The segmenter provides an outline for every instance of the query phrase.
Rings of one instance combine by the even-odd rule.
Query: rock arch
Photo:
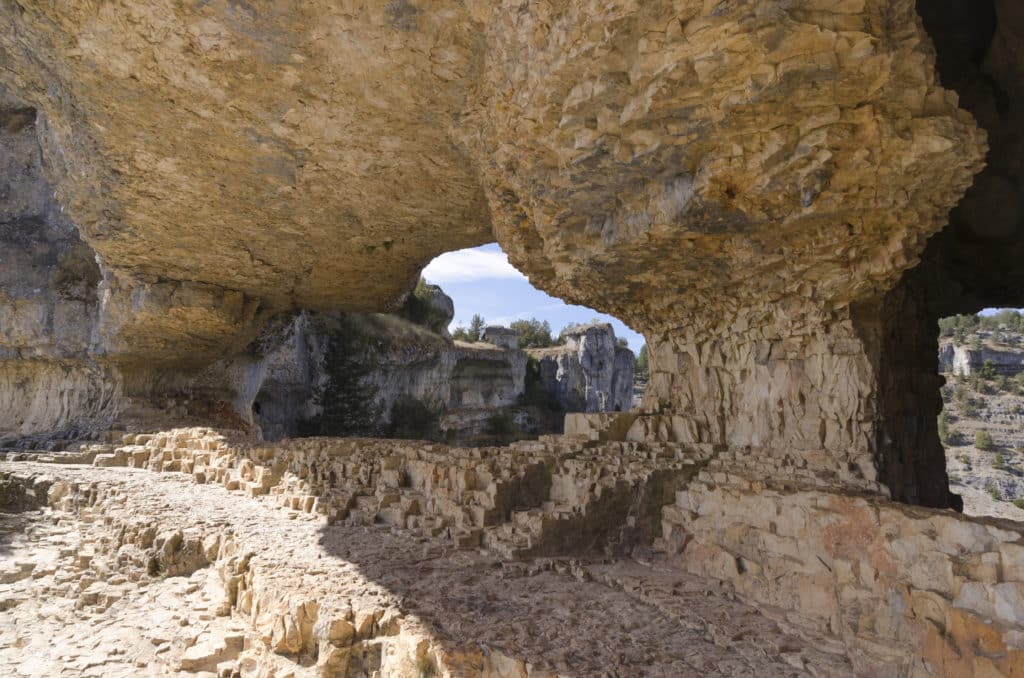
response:
[[[1014,109],[1016,12],[1006,3],[987,4],[966,23],[945,21],[908,0],[726,4],[630,2],[599,10],[590,3],[440,3],[397,17],[381,3],[331,8],[305,5],[245,12],[233,3],[86,5],[63,11],[6,1],[1,8],[10,20],[0,39],[10,123],[19,111],[35,109],[44,173],[103,273],[89,339],[77,347],[94,369],[169,374],[197,370],[248,345],[268,317],[295,308],[385,309],[401,296],[424,263],[439,252],[497,239],[534,284],[562,298],[614,314],[645,332],[651,344],[652,380],[640,425],[689,441],[803,455],[856,487],[886,486],[896,498],[940,507],[950,502],[926,421],[900,409],[906,393],[925,393],[902,359],[924,341],[894,327],[918,311],[922,328],[937,311],[923,305],[920,280],[943,277],[954,266],[963,295],[995,297],[1013,288],[964,261],[964,252],[990,251],[1003,262],[1015,252]],[[971,216],[995,200],[1002,205],[999,223]],[[983,173],[987,135],[996,143]],[[956,305],[954,292],[942,292],[943,305]],[[145,374],[131,383],[161,383]]]

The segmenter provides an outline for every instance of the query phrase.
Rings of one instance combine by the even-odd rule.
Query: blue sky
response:
[[[596,317],[613,325],[616,336],[626,338],[632,351],[637,352],[644,343],[643,337],[615,318],[582,306],[570,305],[531,286],[526,277],[512,266],[497,244],[446,253],[434,259],[424,270],[422,275],[428,282],[440,285],[454,301],[455,317],[452,326],[467,325],[474,314],[481,314],[489,324],[507,325],[514,320],[533,317],[550,323],[554,335],[567,325],[590,321]]]

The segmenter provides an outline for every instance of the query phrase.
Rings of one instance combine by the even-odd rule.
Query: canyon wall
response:
[[[635,357],[629,349],[618,345],[611,325],[604,323],[591,323],[567,327],[560,335],[566,340],[563,345],[540,349],[528,349],[527,353],[538,362],[540,380],[543,388],[557,400],[566,412],[607,412],[628,410],[632,407]]]

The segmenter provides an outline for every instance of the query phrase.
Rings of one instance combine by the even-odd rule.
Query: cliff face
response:
[[[947,353],[951,350],[952,358],[948,364],[948,371],[959,376],[968,376],[981,371],[989,363],[996,373],[1012,376],[1024,371],[1024,351],[994,348],[986,345],[975,348],[965,345],[956,345],[948,342],[940,347],[940,357],[945,349]]]
[[[273,324],[241,355],[215,364],[188,386],[210,398],[230,401],[238,413],[268,439],[274,440],[299,434],[305,421],[315,419],[320,412],[317,396],[327,384],[332,368],[328,363],[328,344],[337,332],[353,332],[358,338],[352,345],[359,347],[355,359],[369,367],[363,382],[379,413],[378,428],[386,428],[391,421],[392,408],[400,398],[414,398],[441,415],[440,431],[456,438],[478,433],[494,413],[516,406],[525,389],[526,353],[515,348],[505,348],[486,343],[454,342],[449,338],[399,316],[387,314],[346,314],[343,322],[329,314],[302,313],[287,321]]]
[[[566,342],[563,346],[541,349],[528,349],[527,353],[538,361],[542,387],[555,397],[567,412],[605,412],[630,410],[632,404],[634,357],[629,349],[617,346],[613,328],[605,323],[573,326],[563,332]]]

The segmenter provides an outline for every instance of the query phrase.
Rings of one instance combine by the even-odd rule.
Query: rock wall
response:
[[[663,512],[667,533],[686,547],[679,560],[688,571],[730,582],[744,598],[784,611],[788,621],[842,638],[858,676],[940,675],[947,676],[1015,675],[1024,660],[1021,626],[1024,621],[1024,574],[1019,567],[1024,553],[1018,523],[971,521],[951,513],[914,512],[867,499],[820,492],[736,487],[709,469]]]
[[[539,363],[539,372],[542,387],[554,396],[567,412],[593,412],[626,411],[632,408],[634,356],[630,349],[617,346],[613,328],[607,322],[572,326],[563,331],[564,345],[541,349],[528,349],[527,353]]]
[[[948,364],[950,373],[961,376],[968,376],[979,372],[989,363],[998,374],[1012,376],[1024,371],[1024,351],[1008,349],[1000,349],[985,345],[976,350],[966,345],[958,345],[947,343],[940,346],[940,352],[948,345],[953,355]]]
[[[244,353],[213,365],[182,388],[232,403],[238,413],[270,441],[299,434],[303,422],[315,418],[321,410],[316,398],[326,385],[331,369],[327,362],[327,344],[337,332],[353,332],[359,338],[353,345],[360,352],[356,358],[371,368],[364,381],[379,410],[378,427],[387,428],[393,405],[402,397],[414,398],[443,415],[440,433],[450,430],[453,437],[478,433],[493,413],[516,406],[525,389],[526,353],[515,348],[509,349],[482,342],[475,343],[455,342],[425,326],[391,314],[347,314],[342,318],[329,314],[302,313],[270,324]],[[447,321],[433,326],[447,327]]]

